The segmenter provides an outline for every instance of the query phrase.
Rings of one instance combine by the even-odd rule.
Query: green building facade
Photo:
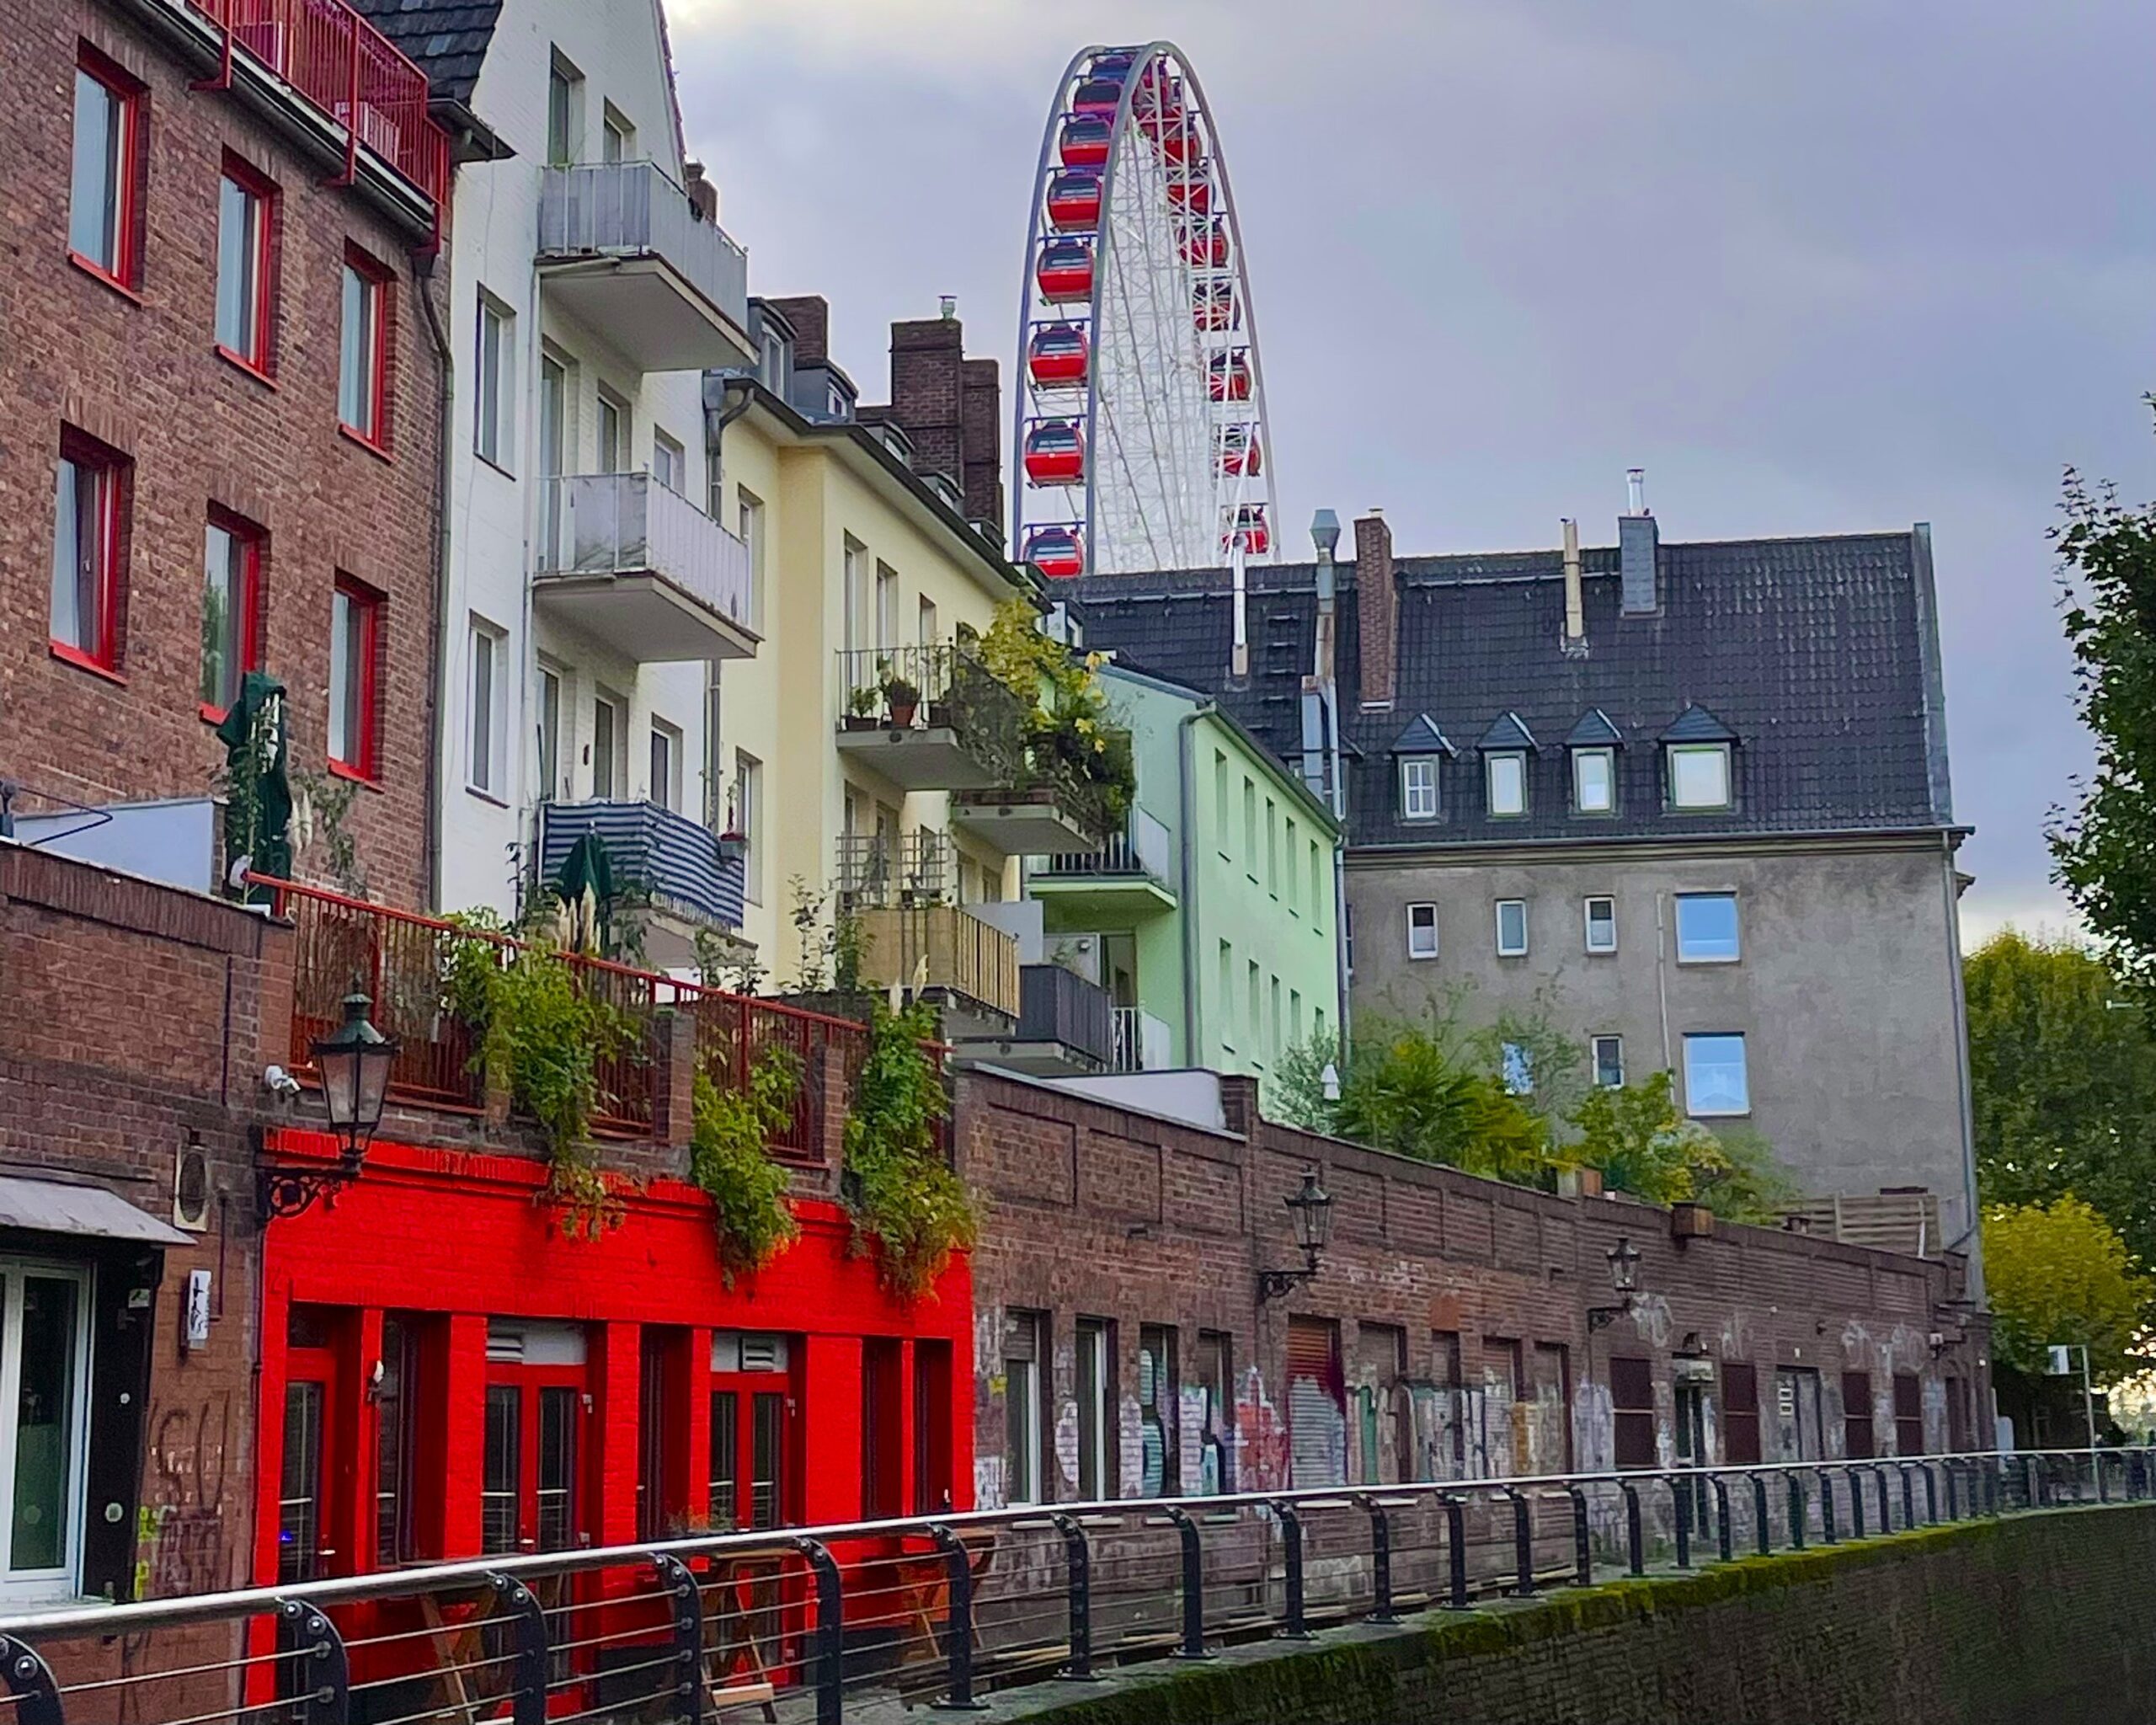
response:
[[[1341,1025],[1338,826],[1323,804],[1225,711],[1200,692],[1124,666],[1102,669],[1112,708],[1132,734],[1137,788],[1129,830],[1097,855],[1048,857],[1033,866],[1027,890],[1042,906],[1048,955],[1097,980],[1115,999],[1117,1069],[1134,1071],[1199,1066],[1269,1079],[1283,1050]]]

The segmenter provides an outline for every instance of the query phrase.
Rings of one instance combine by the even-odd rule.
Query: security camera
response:
[[[280,1065],[273,1064],[265,1068],[263,1076],[264,1087],[280,1100],[287,1100],[298,1095],[302,1088],[301,1082]]]

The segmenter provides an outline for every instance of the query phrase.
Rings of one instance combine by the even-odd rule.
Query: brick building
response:
[[[447,163],[446,139],[427,118],[420,76],[339,4],[305,0],[323,26],[303,52],[285,26],[221,29],[210,0],[82,0],[9,7],[0,88],[0,143],[13,168],[0,222],[10,262],[0,313],[0,769],[15,816],[206,796],[226,755],[211,732],[246,670],[264,670],[283,685],[294,778],[357,784],[344,825],[370,886],[403,900],[425,895],[441,371],[425,302]],[[195,840],[208,825],[173,814],[164,866],[194,884],[215,864]],[[370,54],[358,143],[339,120],[353,52]],[[306,862],[326,871],[327,846]]]
[[[1988,1343],[1965,1298],[1964,1261],[1902,1256],[1805,1235],[1712,1223],[1705,1238],[1683,1233],[1693,1219],[1625,1199],[1558,1198],[1317,1137],[1259,1118],[1255,1081],[1181,1072],[1086,1081],[1107,1096],[977,1071],[960,1076],[961,1156],[987,1215],[974,1261],[977,1496],[985,1503],[1675,1466],[1966,1449],[1988,1430]],[[1257,1298],[1259,1272],[1301,1265],[1283,1203],[1313,1167],[1333,1200],[1331,1239],[1316,1277],[1268,1301]],[[1607,1263],[1621,1238],[1640,1253],[1636,1296],[1620,1303]]]

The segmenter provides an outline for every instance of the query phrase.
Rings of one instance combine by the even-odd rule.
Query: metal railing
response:
[[[838,888],[855,909],[942,902],[954,888],[957,856],[947,833],[922,826],[910,830],[895,839],[877,833],[841,833],[836,850]]]
[[[753,584],[750,552],[746,543],[650,473],[623,473],[552,476],[542,481],[542,523],[537,571],[539,578],[646,574],[659,575],[697,601],[745,629],[751,626]]]
[[[372,998],[372,1022],[400,1042],[389,1080],[392,1097],[422,1106],[478,1109],[485,1103],[485,1077],[476,1064],[479,1037],[455,1007],[454,976],[462,955],[476,946],[506,962],[527,944],[512,938],[285,881],[258,878],[275,896],[275,910],[295,925],[296,950],[290,1064],[303,1076],[312,1075],[311,1044],[342,1022],[341,1001],[356,982]],[[829,1108],[844,1110],[866,1050],[867,1030],[856,1023],[727,992],[596,958],[558,952],[549,960],[573,967],[584,990],[608,1005],[622,1035],[600,1056],[595,1126],[617,1133],[648,1134],[654,1126],[657,1038],[661,1012],[688,1011],[696,1017],[698,1055],[707,1075],[723,1087],[745,1086],[755,1054],[766,1047],[786,1047],[799,1055],[802,1078],[791,1126],[774,1145],[798,1156],[822,1157]]]
[[[860,981],[872,989],[944,989],[1015,1019],[1021,1007],[1018,948],[1016,937],[954,905],[865,907],[857,914],[862,942]]]
[[[640,161],[550,167],[543,174],[538,253],[542,262],[596,256],[655,257],[667,264],[737,328],[747,328],[747,252],[717,224],[698,214],[686,190],[655,162]]]
[[[1168,831],[1164,824],[1142,809],[1133,809],[1123,831],[1111,834],[1098,851],[1050,855],[1039,873],[1043,877],[1119,878],[1168,884],[1172,862]]]
[[[2156,1491],[2156,1455],[2139,1449],[1797,1461],[1703,1469],[1318,1487],[1274,1492],[1039,1505],[474,1559],[340,1578],[112,1606],[73,1606],[0,1616],[0,1684],[32,1725],[169,1725],[224,1716],[303,1717],[312,1725],[407,1725],[436,1718],[698,1720],[754,1704],[824,1725],[924,1701],[968,1709],[990,1690],[1165,1657],[1204,1658],[1225,1643],[1286,1637],[1636,1575],[2057,1506],[2147,1499]]]
[[[1057,964],[1022,964],[1017,1039],[1027,1042],[1054,1042],[1104,1065],[1111,1062],[1114,1041],[1113,998],[1103,988]]]
[[[1110,1063],[1112,1071],[1124,1072],[1166,1069],[1172,1064],[1169,1042],[1171,1033],[1167,1023],[1137,1007],[1118,1007],[1113,1009],[1113,1044]]]
[[[219,29],[227,61],[221,77],[228,82],[234,55],[243,54],[330,120],[345,136],[347,178],[356,168],[357,152],[363,147],[421,191],[435,206],[437,229],[450,182],[447,135],[428,115],[429,89],[424,74],[344,0],[179,0],[179,3]]]

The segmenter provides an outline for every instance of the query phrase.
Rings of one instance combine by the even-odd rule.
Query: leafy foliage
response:
[[[2058,1343],[2088,1347],[2091,1376],[2099,1385],[2115,1381],[2138,1366],[2132,1350],[2156,1286],[2132,1268],[2124,1240],[2092,1206],[2068,1195],[2048,1204],[1992,1206],[1983,1215],[1983,1248],[1987,1286],[1993,1316],[1993,1344],[1995,1360],[2015,1371],[2033,1375],[2045,1371],[2047,1347]]]
[[[474,1028],[478,1044],[472,1062],[490,1086],[507,1091],[512,1108],[536,1121],[547,1144],[551,1167],[549,1194],[562,1209],[571,1236],[594,1239],[621,1221],[624,1208],[601,1172],[589,1127],[599,1097],[599,1060],[636,1048],[635,1028],[613,1007],[580,986],[574,970],[547,940],[528,938],[515,947],[494,938],[456,939],[448,953],[446,980],[450,1006]],[[483,937],[505,932],[499,917],[479,910],[451,919],[458,927]]]
[[[1479,1058],[1474,1039],[1462,1039],[1448,1021],[1374,1023],[1366,1019],[1349,1052],[1339,1101],[1329,1111],[1334,1134],[1392,1152],[1527,1184],[1542,1184],[1550,1164],[1548,1125]]]
[[[2109,483],[2091,486],[2070,468],[2063,488],[2066,523],[2052,533],[2063,562],[2063,623],[2076,660],[2077,708],[2097,745],[2094,777],[2078,784],[2079,803],[2071,812],[2056,812],[2047,833],[2057,878],[2123,973],[2143,982],[2156,975],[2156,507],[2128,509]]]
[[[1759,1135],[1748,1131],[1718,1134],[1683,1117],[1675,1103],[1673,1075],[1666,1070],[1624,1087],[1590,1088],[1569,1116],[1580,1137],[1563,1152],[1566,1161],[1601,1172],[1609,1187],[1661,1205],[1695,1200],[1733,1221],[1771,1224],[1796,1194]]]
[[[926,1045],[937,1030],[933,1006],[920,1002],[894,1014],[879,1001],[873,1002],[867,1048],[845,1130],[845,1156],[857,1250],[873,1251],[885,1283],[905,1297],[915,1298],[931,1288],[956,1252],[973,1246],[979,1222],[969,1196],[939,1146],[937,1128],[949,1111],[941,1075]]]
[[[1116,723],[1097,674],[1103,660],[1097,654],[1079,654],[1042,633],[1032,603],[1020,597],[1001,604],[980,644],[980,657],[989,671],[1025,705],[1024,734],[1036,772],[1051,776],[1059,764],[1099,790],[1106,818],[1115,825],[1125,820],[1135,790],[1135,758],[1128,729]]]
[[[729,1286],[736,1275],[755,1273],[798,1238],[799,1225],[787,1200],[788,1173],[767,1154],[768,1140],[789,1124],[803,1075],[798,1060],[789,1049],[766,1049],[752,1065],[746,1089],[723,1088],[702,1071],[695,1078],[693,1130],[690,1150],[690,1178],[712,1199],[719,1258]]]

